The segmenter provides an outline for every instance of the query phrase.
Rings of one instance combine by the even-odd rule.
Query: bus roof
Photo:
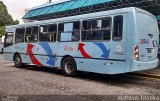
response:
[[[126,7],[128,8],[123,8],[119,9],[111,10],[100,12],[85,14],[74,16],[59,18],[47,20],[39,21],[32,22],[23,24],[8,26],[7,25],[6,29],[13,28],[20,28],[26,26],[32,26],[41,25],[50,24],[54,23],[52,24],[59,22],[57,23],[62,22],[67,22],[81,19],[85,19],[88,18],[86,19],[92,18],[107,17],[105,16],[111,15],[123,13],[128,12],[134,12],[135,10],[138,11],[145,13],[156,18],[155,16],[148,12],[144,10],[138,8],[132,7]]]

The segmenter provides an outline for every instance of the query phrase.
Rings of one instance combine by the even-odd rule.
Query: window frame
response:
[[[82,25],[81,25],[81,40],[82,42],[108,42],[112,40],[112,27],[113,27],[113,23],[112,23],[113,22],[113,19],[112,19],[113,17],[112,16],[104,16],[104,17],[99,17],[99,18],[89,18],[89,19],[84,19],[82,20]],[[83,30],[83,21],[89,20],[90,21],[91,20],[92,21],[92,20],[103,20],[103,19],[110,19],[110,39],[109,40],[83,40],[83,36],[82,36],[84,31],[104,31],[105,30],[105,28],[102,28],[102,25],[101,25],[101,29],[97,29],[96,30],[92,28],[92,25],[91,25],[91,30]],[[91,23],[92,24],[92,23]]]
[[[122,41],[123,39],[123,35],[124,29],[123,31],[124,27],[124,16],[122,15],[116,15],[114,16],[113,17],[113,21],[112,34],[112,40],[118,42],[118,41]],[[116,17],[117,17],[120,16],[122,17],[122,30],[121,39],[117,40],[118,39],[114,39],[114,31],[115,27],[114,29],[115,25],[114,27],[115,22],[114,24],[115,18]]]
[[[43,43],[49,42],[47,43],[57,42],[57,34],[58,36],[57,32],[58,33],[57,29],[58,31],[58,27],[57,23],[47,23],[49,24],[45,24],[39,25],[39,31],[38,42]],[[56,27],[56,29],[55,33],[56,31],[56,36],[55,40],[53,40],[54,38],[53,36],[52,40],[54,41],[40,41],[40,35],[41,31],[40,33],[41,27],[42,26],[47,26],[48,27],[47,30],[47,34],[49,31],[49,27],[52,26],[55,25]]]
[[[39,41],[39,25],[35,25],[33,26],[26,26],[25,29],[26,29],[25,32],[25,41],[23,42],[28,43],[38,43]],[[34,26],[35,27],[38,27],[37,39],[38,40],[33,42],[31,41],[26,41],[26,37],[27,33],[26,35],[27,29],[27,28],[31,28],[31,35],[33,31]]]
[[[40,41],[40,36],[41,32],[40,29],[41,31],[41,26],[47,26],[47,32],[48,34],[49,25],[47,24],[43,24],[38,26],[39,27],[38,32],[39,30],[38,38],[38,42],[42,43],[49,42],[51,41]]]
[[[18,27],[20,28],[16,28],[15,31],[15,40],[14,38],[15,43],[24,43],[25,41],[26,28],[27,27]],[[17,37],[16,39],[17,35],[17,29],[24,29],[24,36],[23,34],[24,41],[20,42],[18,42],[16,41]]]
[[[32,26],[26,26],[25,29],[26,29],[25,32],[25,43],[34,43],[32,42],[26,41],[26,37],[27,33],[26,35],[27,31],[27,28],[31,28],[31,34],[33,29]]]
[[[54,37],[54,35],[52,39],[53,41],[47,41],[50,42],[57,42],[58,31],[56,30],[58,30],[58,26],[57,23],[50,23],[52,24],[48,24],[48,29],[49,31],[49,27],[55,25],[56,25],[56,29],[55,33],[56,31],[56,37],[54,41]]]
[[[81,39],[81,32],[82,24],[81,20],[71,20],[73,21],[69,21],[61,22],[57,23],[57,42],[79,42]],[[74,22],[79,22],[79,28],[80,26],[79,31],[79,39],[76,41],[71,41],[73,40],[69,41],[60,41],[60,36],[59,25],[62,24],[69,23],[73,23],[74,26]],[[68,31],[64,32],[63,30],[63,33],[71,33],[69,32],[73,33],[75,31]]]
[[[5,32],[5,37],[4,44],[4,48],[8,47],[13,45],[15,40],[14,36],[14,32]],[[9,36],[12,36],[12,43],[6,43],[6,41],[7,39],[5,38],[8,38],[8,33],[12,33],[13,34],[9,34]]]

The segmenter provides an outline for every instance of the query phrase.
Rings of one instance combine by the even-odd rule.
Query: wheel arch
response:
[[[16,55],[19,54],[20,55],[17,51],[15,54],[14,52],[13,61],[16,61],[14,60]]]
[[[60,64],[61,62],[60,66],[62,67],[62,63],[65,58],[69,57],[73,59],[76,64],[77,67],[77,64],[74,58],[75,57],[73,57],[70,55],[65,55],[64,57],[63,55],[63,59],[62,57]]]

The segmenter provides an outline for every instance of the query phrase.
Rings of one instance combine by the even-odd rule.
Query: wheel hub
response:
[[[65,69],[67,73],[71,73],[73,70],[73,65],[71,61],[67,61],[65,64]]]
[[[20,65],[20,58],[17,57],[15,60],[16,65]]]

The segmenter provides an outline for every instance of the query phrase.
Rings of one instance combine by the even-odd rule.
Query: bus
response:
[[[129,8],[124,8],[93,13],[71,16],[53,19],[28,23],[19,25],[7,26],[5,32],[4,55],[4,60],[14,61],[15,67],[20,68],[28,64],[32,65],[36,65],[38,67],[44,66],[52,68],[56,67],[61,68],[66,76],[75,76],[77,73],[77,71],[82,71],[98,73],[105,74],[117,74],[145,70],[154,68],[158,66],[158,57],[157,59],[159,39],[158,34],[158,26],[156,17],[150,13],[141,9],[133,7],[127,7]]]

